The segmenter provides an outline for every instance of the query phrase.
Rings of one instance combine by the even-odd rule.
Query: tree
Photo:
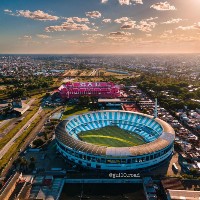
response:
[[[22,161],[22,157],[18,157],[16,160],[16,164],[19,165],[20,165]]]
[[[15,167],[13,168],[16,168],[18,164],[16,159],[15,161],[14,159],[14,162],[11,164]]]
[[[45,140],[48,140],[47,132],[44,132],[44,136]]]
[[[36,169],[35,168],[35,163],[33,162],[32,161],[29,165],[29,169],[32,170]]]
[[[190,171],[191,174],[195,176],[196,175],[198,174],[198,170],[194,168],[191,168]]]
[[[11,98],[15,98],[22,97],[26,95],[26,93],[25,89],[21,88],[19,88],[9,91],[9,94]]]
[[[36,146],[34,147],[39,147],[43,145],[44,143],[45,142],[41,139],[37,139],[33,141],[33,144]]]
[[[79,99],[79,104],[85,106],[87,106],[91,100],[92,99],[88,96],[81,96]]]
[[[35,162],[36,161],[35,157],[31,157],[30,160],[31,162]]]
[[[31,170],[35,169],[35,159],[36,158],[32,157],[30,159],[29,169]]]
[[[20,165],[20,169],[25,170],[27,170],[28,166],[28,162],[26,158],[24,157],[23,157],[19,160],[21,160]]]

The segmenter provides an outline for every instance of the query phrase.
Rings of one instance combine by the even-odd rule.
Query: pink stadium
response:
[[[78,82],[70,83],[72,82],[67,82],[67,83],[58,88],[59,92],[62,97],[63,98],[67,99],[68,98],[77,98],[81,96],[89,96],[105,98],[115,98],[120,96],[120,90],[119,86],[111,82]]]

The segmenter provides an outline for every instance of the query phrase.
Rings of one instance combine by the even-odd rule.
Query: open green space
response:
[[[77,105],[73,106],[67,106],[64,112],[63,113],[62,119],[65,119],[70,116],[75,115],[81,114],[85,113],[89,111],[89,108],[80,106],[81,105]]]
[[[117,147],[125,147],[136,146],[141,145],[146,143],[143,139],[143,138],[136,134],[132,132],[127,131],[122,129],[117,126],[107,126],[96,130],[92,130],[86,131],[79,133],[79,138],[83,141],[94,144],[102,146]]]
[[[0,132],[2,132],[7,128],[9,127],[9,122],[5,123],[0,129]]]

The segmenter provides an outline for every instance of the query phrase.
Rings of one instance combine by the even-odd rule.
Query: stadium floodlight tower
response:
[[[155,98],[155,105],[154,114],[154,118],[157,118],[158,116],[158,107],[157,98]]]

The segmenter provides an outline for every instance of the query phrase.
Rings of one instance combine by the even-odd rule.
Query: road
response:
[[[28,122],[21,128],[9,142],[1,149],[0,154],[0,159],[5,155],[10,148],[15,142],[17,138],[21,135],[22,135],[22,134],[31,124],[42,111],[42,110],[41,106],[38,110]]]
[[[4,126],[4,125],[8,123],[13,119],[6,119],[8,120],[3,120],[0,124],[0,128]]]
[[[13,119],[9,119],[2,121],[1,125],[0,123],[0,128],[7,124],[8,122],[9,124],[9,126],[3,130],[0,134],[0,140],[12,129],[16,126],[17,122],[19,119],[20,118],[11,118]],[[27,104],[30,106],[34,103],[36,99],[34,98],[32,98]],[[22,116],[22,117],[26,117],[26,116],[29,112],[30,111],[26,111]]]
[[[26,103],[30,106],[34,103],[34,101],[37,99],[33,98],[32,99],[31,98],[29,102]]]
[[[62,109],[62,107],[59,107],[54,110],[47,114],[46,114],[43,112],[41,112],[40,116],[42,117],[41,119],[29,134],[23,143],[21,147],[21,152],[16,152],[16,153],[13,158],[11,162],[8,163],[6,167],[0,175],[3,177],[6,176],[6,175],[11,167],[14,160],[18,157],[20,153],[23,152],[28,145],[29,144],[33,141],[33,138],[35,138],[37,134],[42,128],[43,127],[45,122],[48,118],[50,116],[54,113]]]
[[[98,70],[94,70],[88,75],[91,76],[95,76],[97,71]]]

